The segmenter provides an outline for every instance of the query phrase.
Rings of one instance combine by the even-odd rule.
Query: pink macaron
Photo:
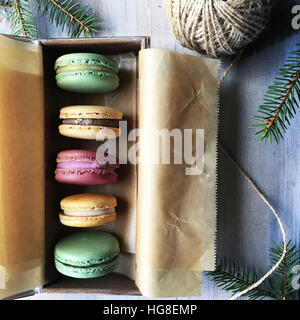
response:
[[[118,176],[115,170],[119,168],[118,159],[112,155],[108,154],[98,154],[94,151],[86,150],[65,150],[57,154],[57,166],[55,172],[55,178],[58,182],[77,185],[102,185],[116,183]]]

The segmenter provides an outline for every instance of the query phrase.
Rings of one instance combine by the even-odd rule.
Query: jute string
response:
[[[260,33],[265,29],[270,19],[270,13],[274,4],[275,0],[209,0],[164,0],[164,4],[171,29],[176,37],[183,46],[210,57],[216,58],[235,54],[250,43],[257,38]]]
[[[244,290],[233,295],[229,300],[235,300],[243,295],[256,288],[276,270],[283,261],[285,257],[287,249],[286,236],[283,224],[278,214],[274,208],[265,196],[259,189],[253,181],[249,176],[237,163],[218,140],[218,145],[221,150],[229,160],[235,168],[236,167],[241,174],[248,182],[265,203],[273,213],[277,221],[282,235],[283,243],[283,249],[282,254],[280,258],[268,272],[264,275],[255,283]],[[241,51],[233,60],[223,73],[219,79],[218,83],[219,87],[225,79],[229,71],[242,55]]]

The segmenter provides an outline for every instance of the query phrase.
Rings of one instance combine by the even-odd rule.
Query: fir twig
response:
[[[269,298],[276,300],[292,300],[295,290],[292,286],[293,276],[292,270],[295,265],[299,264],[299,258],[296,246],[292,246],[290,241],[287,245],[287,252],[283,261],[271,277],[266,280],[259,286],[253,289],[244,295],[249,297],[251,300]],[[218,259],[215,271],[207,272],[211,277],[213,281],[221,288],[228,292],[236,293],[244,290],[258,281],[262,277],[259,273],[239,264],[238,262],[232,262],[225,258],[221,259]],[[274,265],[280,258],[282,256],[283,248],[274,242],[274,247],[269,250],[269,256],[271,264]]]
[[[279,267],[274,273],[274,281],[276,281],[276,286],[278,289],[278,294],[281,300],[291,300],[294,292],[295,291],[292,286],[292,282],[294,276],[292,272],[293,267],[299,264],[299,259],[296,247],[291,245],[291,241],[289,241],[287,245],[287,252],[285,257],[282,263]],[[269,254],[270,262],[273,264],[281,257],[282,253],[282,246],[280,246],[274,242],[274,248],[269,249]]]
[[[259,115],[254,115],[254,124],[250,127],[258,129],[256,136],[260,141],[268,140],[272,143],[273,139],[277,144],[281,138],[283,140],[283,135],[286,131],[291,119],[293,118],[296,113],[296,109],[300,107],[298,103],[300,96],[300,50],[298,49],[289,56],[282,68],[280,68],[275,79],[268,89],[264,96],[263,104],[259,106],[258,111]],[[299,48],[300,43],[296,44]]]
[[[5,7],[11,7],[13,4],[13,0],[1,0],[0,2],[0,6]]]
[[[39,12],[41,10],[43,15],[48,14],[51,22],[56,21],[56,26],[61,25],[63,32],[66,27],[68,35],[72,37],[78,37],[83,34],[85,36],[91,36],[97,31],[99,27],[97,22],[97,18],[92,12],[89,6],[84,6],[79,2],[72,0],[37,0]]]
[[[11,6],[9,14],[11,21],[11,31],[13,35],[25,37],[35,39],[37,38],[37,30],[28,0],[11,0]]]
[[[236,293],[244,290],[254,283],[258,281],[261,277],[261,275],[255,271],[250,271],[246,266],[242,266],[237,262],[233,262],[229,261],[225,258],[218,260],[216,270],[208,273],[212,278],[213,281],[221,288],[228,292]],[[259,286],[254,289],[250,291],[246,294],[251,300],[260,299],[266,298],[266,297],[278,300],[278,298],[272,291],[271,286],[269,282],[265,282]]]

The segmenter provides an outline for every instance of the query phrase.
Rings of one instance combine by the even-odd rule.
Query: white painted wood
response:
[[[8,9],[6,9],[2,7],[0,7],[0,33],[9,34],[10,32],[10,21],[8,15]]]

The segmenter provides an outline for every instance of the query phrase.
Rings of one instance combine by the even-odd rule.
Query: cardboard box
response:
[[[132,278],[144,296],[155,297],[200,296],[202,272],[215,269],[216,197],[217,119],[218,99],[218,63],[212,60],[160,49],[141,50],[149,46],[149,38],[83,39],[73,40],[46,40],[27,42],[0,37],[0,262],[0,299],[36,288],[35,292],[87,292],[112,294],[140,294],[133,282],[121,274],[126,274]],[[97,149],[100,142],[66,138],[58,134],[59,112],[60,107],[75,104],[97,104],[111,106],[122,110],[129,129],[139,128],[138,149],[133,149],[133,155],[142,160],[138,162],[138,176],[136,161],[120,166],[118,184],[98,187],[83,187],[60,184],[53,179],[57,152],[66,149]],[[65,278],[56,271],[53,260],[53,250],[58,240],[76,230],[61,225],[58,218],[60,200],[65,196],[83,192],[113,193],[118,199],[118,217],[115,223],[104,226],[106,231],[112,231],[119,239],[122,253],[120,262],[116,270],[121,273],[88,280]],[[59,56],[71,52],[96,52],[113,56],[120,61],[120,87],[111,94],[103,95],[86,95],[65,91],[58,88],[55,80],[54,63]],[[172,153],[181,154],[181,163],[149,163],[153,155],[161,157],[163,148],[158,148],[156,132],[170,133],[175,129],[180,135]],[[122,134],[116,143],[129,148],[132,140]],[[182,143],[188,155],[182,153]],[[132,223],[126,224],[126,215]],[[186,129],[190,134],[185,137]]]
[[[92,279],[83,280],[64,277],[58,274],[54,267],[53,258],[53,248],[56,242],[62,237],[63,233],[58,217],[57,208],[62,197],[60,192],[64,186],[53,192],[53,184],[54,178],[52,165],[56,155],[60,151],[64,149],[76,148],[74,142],[67,143],[60,140],[57,132],[59,108],[65,105],[62,91],[55,84],[55,74],[53,69],[55,60],[61,55],[74,52],[94,52],[106,55],[112,55],[130,52],[134,52],[137,60],[139,50],[143,49],[149,46],[149,39],[144,37],[135,37],[133,38],[107,38],[52,40],[46,40],[32,41],[31,45],[41,47],[42,53],[43,75],[44,79],[43,84],[44,110],[39,113],[44,113],[44,128],[45,150],[36,150],[40,142],[34,141],[28,146],[35,145],[33,151],[36,157],[41,157],[44,151],[45,163],[45,167],[38,170],[45,170],[45,180],[43,182],[45,186],[45,195],[41,189],[40,198],[41,204],[44,196],[45,207],[44,230],[39,230],[44,233],[45,243],[45,247],[38,248],[39,252],[45,251],[45,267],[44,274],[46,285],[42,288],[42,292],[87,293],[120,294],[132,295],[140,294],[133,281],[125,276],[118,273],[113,273],[103,277]],[[14,298],[32,294],[40,291],[40,288],[31,290],[24,293],[20,292],[16,292],[18,287],[18,283],[14,283],[12,291],[19,294],[9,298]],[[87,95],[79,101],[82,104],[89,104],[89,96]],[[22,243],[23,248],[12,248],[13,250],[26,251],[26,243]],[[77,142],[77,148],[84,148],[85,142]],[[26,283],[21,286],[20,291],[25,290],[30,284]],[[39,102],[35,101],[23,101],[25,109],[27,104]],[[6,219],[11,219],[11,217],[4,217],[5,221],[0,222],[4,224],[7,223],[12,224]],[[10,37],[16,39],[21,42],[30,40],[20,38]],[[29,81],[24,78],[24,82],[30,89],[30,84],[25,83]],[[43,221],[40,221],[39,227],[43,226]],[[73,93],[64,93],[69,97]],[[23,196],[27,190],[21,190]],[[24,153],[29,148],[24,146]],[[7,180],[12,174],[7,173]],[[11,230],[12,233],[19,232],[16,230]],[[37,126],[37,130],[42,128],[42,126]],[[35,188],[38,191],[38,181]],[[33,184],[30,188],[34,188],[35,180]],[[20,137],[20,132],[15,135]],[[18,272],[17,266],[14,273]],[[1,277],[6,277],[5,272]],[[16,243],[15,237],[12,243]],[[78,97],[78,94],[73,97]],[[9,182],[5,185],[10,185]]]

